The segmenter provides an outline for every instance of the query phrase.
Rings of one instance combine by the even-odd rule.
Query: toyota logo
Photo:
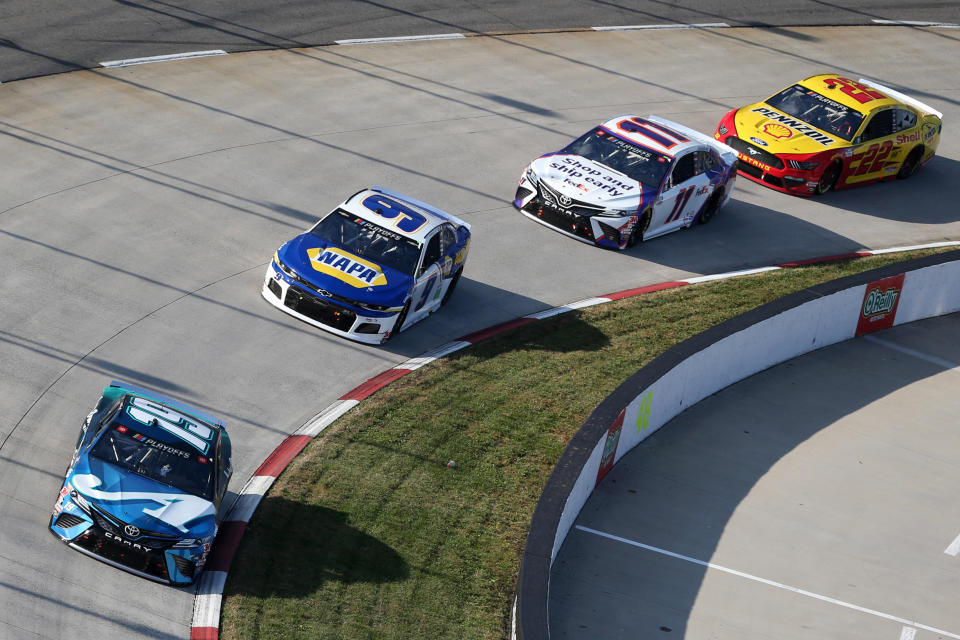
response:
[[[128,524],[124,528],[125,533],[128,537],[135,538],[139,536],[141,532],[139,528],[133,525]]]
[[[572,200],[569,196],[564,195],[560,195],[560,196],[559,200],[562,205],[567,206],[571,204]]]

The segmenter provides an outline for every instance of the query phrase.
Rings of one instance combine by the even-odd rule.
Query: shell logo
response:
[[[778,139],[789,138],[793,136],[793,131],[789,128],[781,124],[775,123],[769,123],[763,126],[764,133]]]

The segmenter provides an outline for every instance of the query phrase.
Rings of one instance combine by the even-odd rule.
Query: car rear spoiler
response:
[[[225,422],[215,417],[190,406],[147,389],[141,388],[129,383],[113,380],[109,386],[140,396],[157,401],[181,411],[215,426],[225,428]]]
[[[470,224],[462,220],[451,214],[413,198],[381,186],[372,186],[370,189],[404,202],[423,209],[455,224],[464,227],[469,231],[471,227]]]
[[[720,154],[728,157],[732,156],[731,162],[737,159],[737,152],[731,147],[709,136],[691,128],[657,116],[650,115],[646,118],[653,122],[663,125],[700,143],[713,147]]]
[[[897,99],[904,103],[912,106],[918,109],[936,115],[941,121],[943,117],[941,112],[918,100],[873,81],[860,78],[858,82],[878,90],[886,94],[890,97]]]

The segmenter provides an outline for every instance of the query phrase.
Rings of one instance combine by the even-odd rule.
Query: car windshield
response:
[[[810,125],[849,141],[859,128],[863,118],[862,114],[801,85],[793,85],[767,100],[767,104]]]
[[[357,255],[368,259],[382,266],[386,266],[409,275],[413,275],[418,265],[421,249],[421,244],[414,240],[383,228],[365,219],[347,212],[341,209],[337,209],[322,219],[311,229],[310,233],[335,244]]]
[[[565,147],[561,153],[578,155],[605,165],[645,185],[659,188],[672,162],[670,157],[625,141],[602,128],[598,128],[583,135]]]
[[[95,444],[89,455],[104,461],[118,465],[136,474],[212,501],[214,493],[215,464],[212,458],[171,445],[140,433],[119,423],[114,423]]]

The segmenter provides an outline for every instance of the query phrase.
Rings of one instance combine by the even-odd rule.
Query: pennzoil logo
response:
[[[338,248],[330,247],[325,249],[319,248],[307,249],[307,255],[313,268],[317,271],[334,277],[356,288],[375,286],[387,284],[387,279],[378,265]]]
[[[867,318],[889,313],[893,310],[900,292],[898,288],[891,287],[885,290],[878,288],[871,289],[867,295],[862,310],[862,317]]]
[[[773,122],[765,124],[765,128],[768,126],[781,126],[789,130],[791,136],[795,133],[800,133],[816,141],[824,146],[829,146],[835,143],[836,140],[818,131],[812,127],[799,120],[762,106],[751,109],[751,112],[760,114],[766,117]]]
[[[791,129],[781,124],[775,123],[767,123],[763,128],[764,133],[778,139],[783,139],[792,137],[793,133]]]

